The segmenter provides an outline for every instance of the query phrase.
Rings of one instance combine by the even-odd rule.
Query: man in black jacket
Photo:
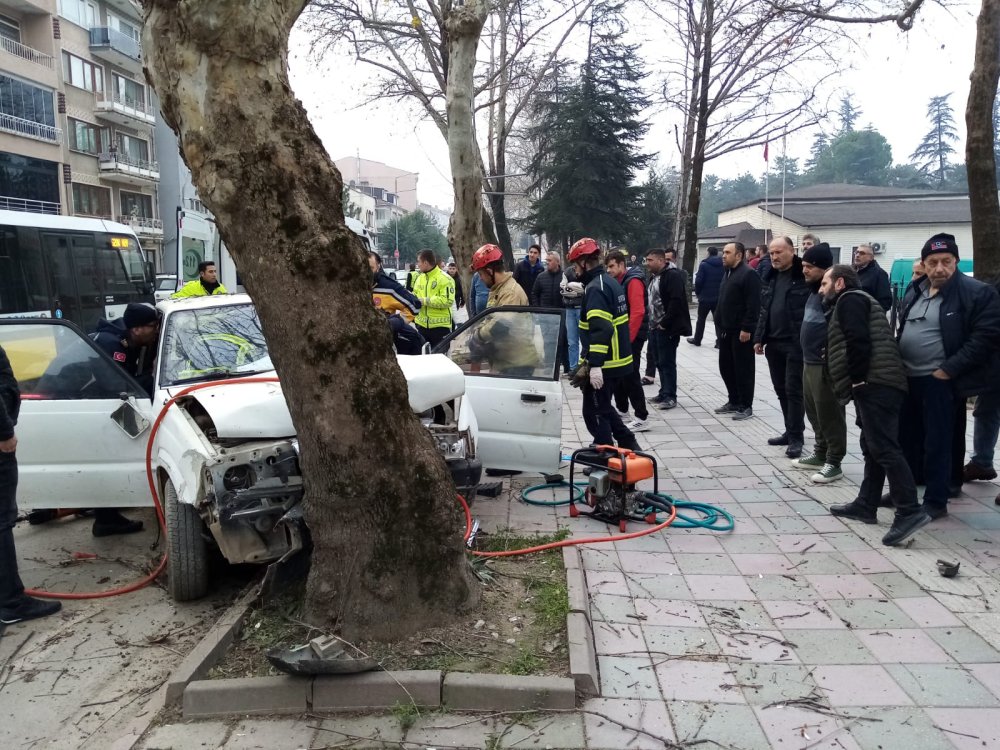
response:
[[[768,439],[768,445],[787,445],[786,454],[789,458],[801,457],[804,439],[803,362],[800,341],[800,331],[807,299],[810,293],[801,268],[801,259],[795,255],[792,240],[786,236],[773,239],[769,246],[772,270],[764,284],[761,296],[761,311],[754,339],[755,352],[766,356],[773,386],[783,413],[785,428],[783,435]]]
[[[714,411],[718,414],[732,413],[735,421],[748,419],[753,415],[752,408],[755,385],[755,367],[752,337],[757,325],[760,308],[761,280],[756,273],[745,261],[746,250],[742,242],[729,243],[723,248],[722,259],[725,271],[721,285],[715,314],[720,337],[719,366],[720,374],[726,386],[728,398],[726,403]]]
[[[59,611],[62,605],[57,601],[44,601],[26,595],[19,575],[13,531],[17,517],[16,494],[18,471],[16,456],[17,439],[15,431],[20,405],[20,391],[5,351],[0,346],[0,629],[5,625],[46,616]]]
[[[932,519],[917,503],[916,484],[898,441],[898,419],[905,396],[906,378],[899,352],[882,309],[875,299],[862,290],[856,272],[847,265],[836,265],[825,273],[821,287],[825,305],[831,310],[827,351],[829,374],[833,390],[842,405],[854,400],[861,433],[861,447],[865,459],[863,481],[857,498],[850,503],[831,506],[832,515],[875,524],[883,486],[888,477],[890,498],[896,511],[892,526],[882,541],[889,546],[899,545]]]
[[[530,300],[532,289],[538,275],[542,273],[543,267],[540,259],[541,253],[541,249],[539,245],[531,245],[528,250],[526,257],[516,264],[513,273],[514,278],[517,284],[524,290],[526,297]]]
[[[716,309],[719,298],[719,292],[725,269],[716,247],[708,247],[707,256],[700,264],[695,278],[695,292],[698,302],[698,310],[694,336],[687,339],[688,343],[697,346],[701,345],[707,320],[708,313],[712,314],[714,326],[716,330],[716,348],[720,348],[718,314]]]
[[[655,340],[655,350],[660,380],[659,394],[649,400],[665,411],[677,407],[677,376],[676,355],[680,337],[691,335],[692,329],[687,300],[684,274],[672,263],[668,263],[664,251],[654,250],[647,253],[647,262],[654,275],[650,280],[648,289],[650,337]]]
[[[879,302],[886,312],[891,308],[893,299],[891,285],[887,273],[874,258],[874,254],[871,245],[863,244],[857,247],[854,256],[854,266],[861,284],[861,288]]]
[[[561,290],[561,286],[564,276],[561,264],[561,256],[556,252],[550,251],[546,258],[546,268],[536,278],[529,297],[531,305],[535,307],[561,309],[564,305]],[[569,372],[568,349],[567,339],[564,335],[559,341],[558,360],[565,374]],[[546,336],[558,337],[560,332],[558,326],[546,330]],[[542,320],[549,321],[553,320],[552,316],[547,316]]]
[[[954,452],[964,456],[964,440],[959,451],[953,449],[953,442],[964,434],[965,398],[993,390],[1000,381],[1000,298],[993,287],[966,276],[957,270],[959,251],[953,235],[943,233],[932,236],[922,248],[921,255],[926,275],[911,283],[901,306],[898,340],[908,380],[909,392],[900,426],[900,433],[908,441],[907,452],[915,476],[922,475],[925,483],[924,507],[933,518],[946,516]]]

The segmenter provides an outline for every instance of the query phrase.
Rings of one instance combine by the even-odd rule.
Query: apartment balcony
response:
[[[130,36],[109,27],[95,27],[90,29],[90,51],[95,57],[123,68],[136,71],[141,60],[141,44]]]
[[[141,21],[142,17],[142,10],[140,5],[134,0],[104,0],[106,5],[116,10],[127,18],[134,20]]]
[[[0,113],[0,132],[5,132],[53,144],[59,144],[62,140],[62,133],[61,129],[41,123],[7,114]]]
[[[160,178],[158,163],[134,158],[126,154],[116,152],[99,154],[100,177],[109,181],[131,185],[147,185],[151,182],[158,182]]]
[[[22,211],[22,212],[46,214],[59,215],[61,211],[61,204],[57,202],[35,200],[6,196],[0,196],[0,210]]]
[[[4,37],[0,37],[0,66],[5,71],[25,79],[38,82],[55,89],[58,85],[55,61],[53,57],[28,46]]]
[[[138,237],[163,238],[163,224],[161,220],[149,218],[132,216],[117,216],[115,220],[132,228]]]
[[[117,92],[110,93],[96,92],[95,110],[98,117],[124,126],[133,127],[138,123],[146,125],[155,125],[156,118],[154,109],[146,103],[122,96]]]
[[[56,0],[3,0],[0,4],[13,10],[28,15],[55,15],[57,11],[56,6]]]

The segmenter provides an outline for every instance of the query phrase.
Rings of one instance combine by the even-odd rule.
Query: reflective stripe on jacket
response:
[[[452,328],[452,315],[451,310],[455,295],[455,287],[454,280],[437,266],[430,271],[419,275],[414,284],[413,295],[418,298],[421,304],[421,308],[414,321],[416,325],[426,328]]]

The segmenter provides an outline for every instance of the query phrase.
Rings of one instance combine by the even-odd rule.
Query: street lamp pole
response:
[[[395,239],[395,258],[397,269],[399,266],[399,252],[398,229],[399,215],[394,215]],[[394,193],[397,207],[399,204],[399,196],[398,181],[399,177],[417,176],[420,174],[419,173],[412,173],[405,173],[401,175],[394,176]]]

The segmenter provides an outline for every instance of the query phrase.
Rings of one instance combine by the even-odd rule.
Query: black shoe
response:
[[[720,344],[717,340],[714,346],[715,349],[721,349]]]
[[[715,409],[713,413],[720,414],[732,413],[738,411],[738,407],[730,402],[726,402],[725,404]]]
[[[889,493],[886,493],[881,496],[878,504],[878,508],[895,508],[894,504]]]
[[[92,528],[92,533],[94,537],[102,537],[116,535],[130,534],[140,532],[143,528],[143,521],[131,520],[119,513],[112,515],[103,515],[95,521]]]
[[[732,417],[732,421],[742,421],[750,418],[754,415],[751,407],[744,408],[738,408]]]
[[[925,501],[921,506],[922,511],[929,516],[931,520],[935,520],[949,516],[948,513],[947,505],[932,504]]]
[[[961,496],[962,490],[962,486],[951,486],[948,490],[948,498],[953,500]]]
[[[830,507],[830,513],[835,516],[855,520],[861,521],[867,524],[877,524],[877,515],[875,510],[865,505],[860,500],[856,499],[850,503],[841,505],[834,505]]]
[[[802,441],[796,440],[790,440],[787,448],[785,452],[787,457],[792,458],[798,458],[802,455],[803,445]]]
[[[933,520],[923,509],[901,517],[898,512],[888,532],[882,539],[883,544],[887,546],[897,546],[909,538],[918,530]]]
[[[773,438],[769,438],[767,441],[768,445],[775,446],[785,446],[789,445],[789,439],[787,433]]]
[[[695,340],[692,336],[692,338],[688,338],[686,339],[687,343],[688,343],[695,346],[699,346],[701,345],[700,341]]]
[[[658,408],[661,410],[668,410],[676,408],[677,404],[676,399],[668,399],[658,402]]]
[[[0,624],[7,625],[43,617],[56,613],[61,609],[61,602],[38,599],[23,595],[20,601],[14,606],[0,608]]]

